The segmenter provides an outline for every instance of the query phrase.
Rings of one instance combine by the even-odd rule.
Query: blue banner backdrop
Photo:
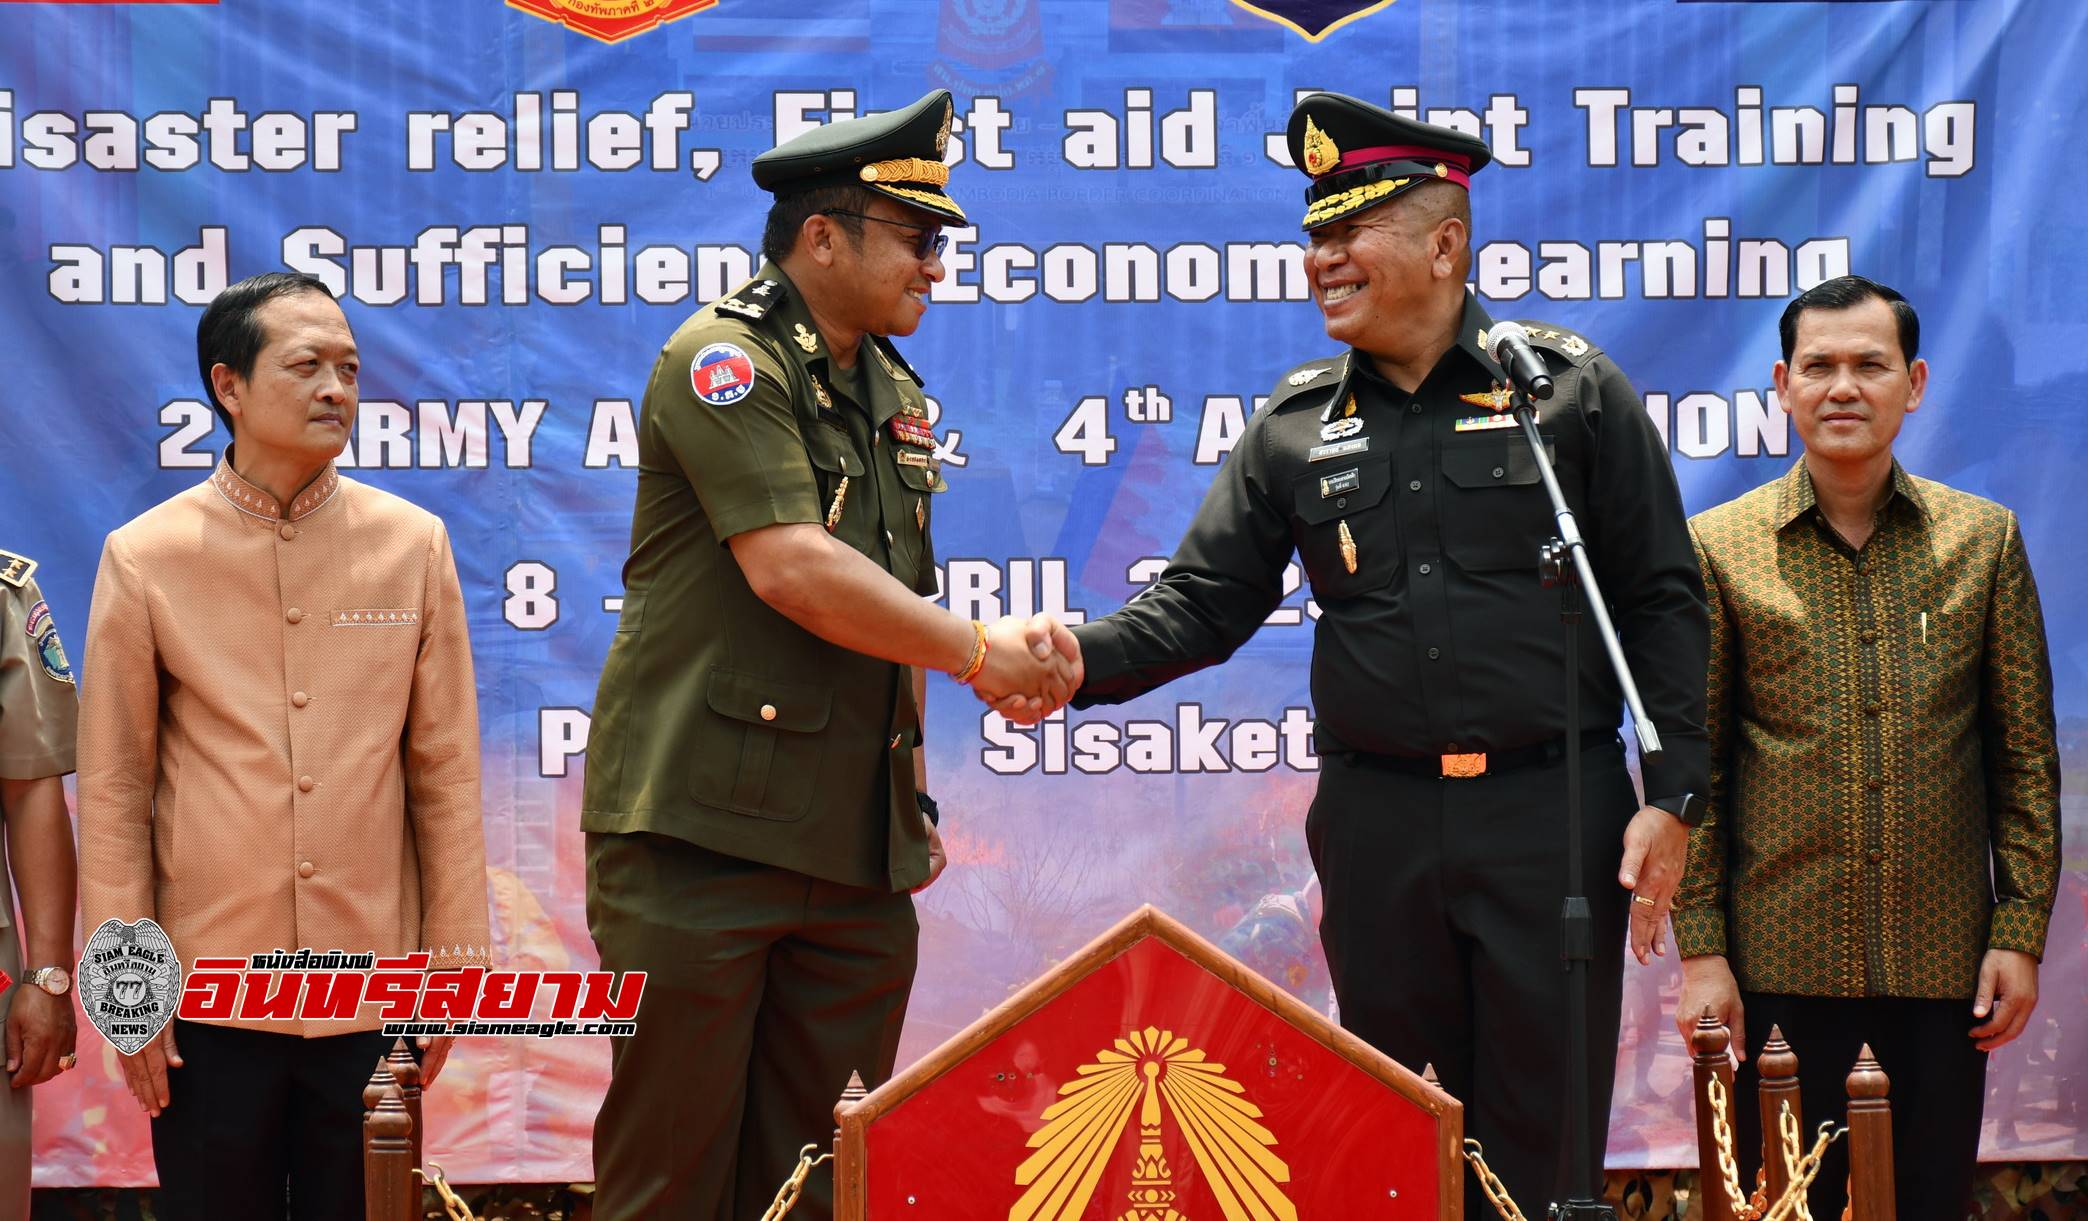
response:
[[[0,544],[29,553],[78,656],[102,536],[203,475],[226,440],[201,402],[191,343],[200,306],[228,279],[290,265],[338,287],[366,359],[353,474],[440,512],[453,532],[477,653],[497,952],[510,964],[590,966],[577,813],[588,709],[611,634],[634,482],[632,415],[655,350],[683,316],[748,274],[766,200],[747,177],[749,159],[809,124],[953,88],[960,117],[953,190],[973,215],[909,353],[940,410],[953,492],[938,525],[946,603],[962,614],[1107,612],[1158,570],[1254,400],[1291,364],[1329,349],[1301,274],[1301,176],[1283,164],[1280,130],[1297,92],[1334,88],[1484,134],[1498,159],[1477,181],[1475,287],[1497,315],[1549,319],[1592,335],[1633,377],[1666,436],[1692,512],[1776,477],[1796,455],[1770,386],[1777,314],[1793,291],[1849,269],[1899,286],[1923,311],[1932,390],[1900,442],[1907,466],[2018,510],[2050,618],[2066,764],[2078,771],[2088,744],[2084,550],[2075,526],[2088,361],[2072,191],[2088,152],[2079,120],[2088,13],[2068,0],[1870,3],[1434,0],[1340,6],[1188,0],[727,0],[611,45],[497,0],[341,0],[327,5],[223,4],[0,4],[0,336]],[[1312,783],[1305,670],[1312,615],[1302,590],[1234,661],[1130,705],[1015,731],[940,678],[931,681],[930,766],[956,864],[922,900],[923,960],[902,1058],[917,1056],[1140,901],[1155,902],[1321,1006],[1331,1003],[1309,922],[1301,822]],[[432,1120],[434,1152],[458,1181],[582,1179],[608,1052],[601,1040],[486,1040],[459,1051]],[[1992,1065],[1985,1153],[2001,1160],[2088,1157],[2082,805],[2068,798],[2068,856],[2036,1020]],[[1668,961],[1630,971],[1610,1160],[1619,1166],[1691,1164],[1684,1053],[1668,1014],[1679,977]],[[105,1043],[82,1029],[83,1069],[37,1091],[39,1184],[150,1182],[147,1134]]]

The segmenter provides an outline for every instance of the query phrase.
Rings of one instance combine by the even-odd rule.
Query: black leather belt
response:
[[[1549,741],[1510,750],[1427,756],[1411,756],[1350,752],[1349,757],[1359,766],[1437,779],[1470,779],[1556,763],[1565,758],[1565,739],[1563,735]],[[1582,751],[1619,743],[1616,730],[1585,730],[1581,736]]]

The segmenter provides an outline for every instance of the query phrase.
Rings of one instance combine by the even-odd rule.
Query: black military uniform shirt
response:
[[[1307,363],[1286,375],[1243,433],[1159,582],[1121,610],[1077,628],[1088,675],[1076,706],[1119,702],[1230,656],[1282,600],[1281,574],[1293,551],[1300,556],[1319,610],[1311,672],[1318,749],[1412,756],[1502,751],[1560,739],[1564,732],[1564,644],[1559,593],[1538,583],[1538,549],[1557,532],[1534,459],[1498,388],[1506,379],[1484,348],[1489,315],[1468,295],[1459,337],[1411,396],[1381,378],[1361,351]],[[1583,337],[1534,322],[1526,325],[1554,373],[1555,397],[1540,405],[1539,426],[1577,519],[1664,754],[1644,770],[1650,799],[1706,789],[1704,718],[1708,615],[1675,480],[1662,443],[1624,374]],[[1582,620],[1579,649],[1582,726],[1615,727],[1623,697],[1589,617]]]

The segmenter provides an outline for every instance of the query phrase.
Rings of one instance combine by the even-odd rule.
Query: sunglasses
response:
[[[823,215],[852,217],[916,231],[919,235],[914,244],[913,253],[917,259],[926,259],[932,255],[939,256],[947,249],[949,238],[936,226],[922,226],[891,220],[861,212],[835,209],[826,211]]]

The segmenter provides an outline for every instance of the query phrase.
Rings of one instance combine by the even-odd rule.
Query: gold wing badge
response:
[[[1080,1221],[1134,1110],[1138,1110],[1139,1136],[1127,1206],[1115,1221],[1188,1221],[1173,1206],[1176,1196],[1161,1139],[1164,1119],[1172,1119],[1226,1221],[1296,1221],[1297,1211],[1279,1185],[1290,1181],[1288,1165],[1272,1151],[1277,1138],[1259,1122],[1263,1112],[1244,1097],[1244,1088],[1173,1032],[1148,1027],[1116,1040],[1059,1091],[1060,1097],[1042,1113],[1044,1124],[1027,1142],[1035,1151],[1016,1171],[1016,1186],[1028,1188],[1009,1211],[1009,1221]]]

